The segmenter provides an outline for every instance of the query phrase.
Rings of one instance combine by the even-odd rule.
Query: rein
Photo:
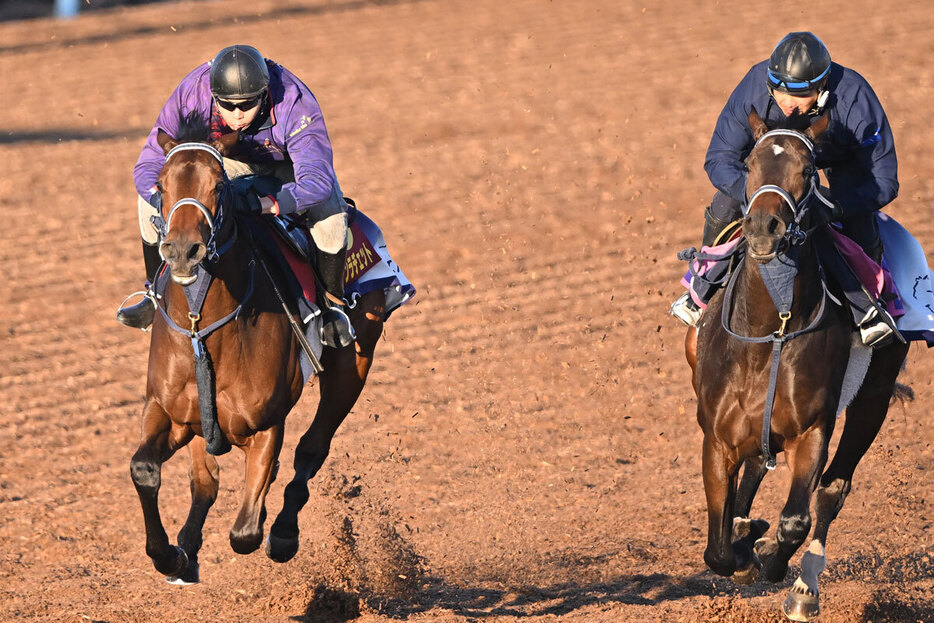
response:
[[[721,323],[725,331],[733,338],[748,343],[772,343],[772,351],[768,386],[762,422],[761,448],[769,470],[776,469],[776,458],[770,448],[771,421],[777,384],[781,352],[785,342],[804,334],[816,330],[823,320],[829,295],[823,271],[818,260],[818,272],[822,288],[820,304],[817,314],[809,325],[797,331],[786,333],[787,322],[792,318],[791,310],[793,299],[793,278],[782,288],[777,287],[763,276],[763,280],[777,310],[781,324],[778,330],[766,336],[742,336],[730,329],[730,312],[740,270],[735,270],[728,281],[721,310]],[[783,237],[789,248],[804,244],[813,229],[803,230],[800,225],[811,206],[811,200],[815,197],[825,205],[832,208],[832,204],[818,191],[818,175],[816,171],[811,178],[807,193],[798,201],[787,191],[778,185],[768,184],[759,187],[743,206],[743,215],[747,216],[755,200],[766,193],[777,194],[788,206],[794,215],[794,220],[789,224]],[[792,136],[802,141],[808,149],[813,165],[815,158],[814,144],[808,137],[794,130],[778,129],[767,132],[756,142],[754,149],[768,137],[780,136]],[[790,296],[784,296],[790,288]]]

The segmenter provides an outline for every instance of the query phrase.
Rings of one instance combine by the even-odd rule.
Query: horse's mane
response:
[[[178,143],[191,142],[208,142],[210,134],[210,124],[205,120],[196,112],[192,111],[186,115],[180,117],[177,134],[174,138]]]

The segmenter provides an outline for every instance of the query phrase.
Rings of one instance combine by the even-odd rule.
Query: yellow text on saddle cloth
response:
[[[360,226],[355,222],[348,229],[348,239],[344,278],[345,284],[350,284],[379,262],[380,258]]]

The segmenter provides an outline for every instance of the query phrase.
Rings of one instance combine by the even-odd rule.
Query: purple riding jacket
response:
[[[296,182],[285,183],[275,199],[282,214],[307,210],[315,221],[343,210],[343,200],[333,167],[332,149],[319,105],[308,87],[285,68],[267,59],[270,80],[269,93],[272,102],[268,113],[242,132],[235,159],[250,163],[292,162]],[[177,136],[180,120],[191,113],[196,113],[217,134],[220,129],[229,132],[217,113],[209,85],[210,61],[197,67],[184,78],[168,99],[147,139],[134,170],[134,181],[138,193],[146,199],[150,198],[165,160],[164,152],[157,142],[157,134],[160,129],[173,137]]]

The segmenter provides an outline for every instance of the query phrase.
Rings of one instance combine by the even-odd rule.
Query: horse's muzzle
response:
[[[186,286],[195,282],[197,278],[195,268],[204,258],[207,252],[206,245],[200,241],[195,242],[177,241],[164,241],[160,246],[160,253],[170,269],[172,280],[181,285]]]

